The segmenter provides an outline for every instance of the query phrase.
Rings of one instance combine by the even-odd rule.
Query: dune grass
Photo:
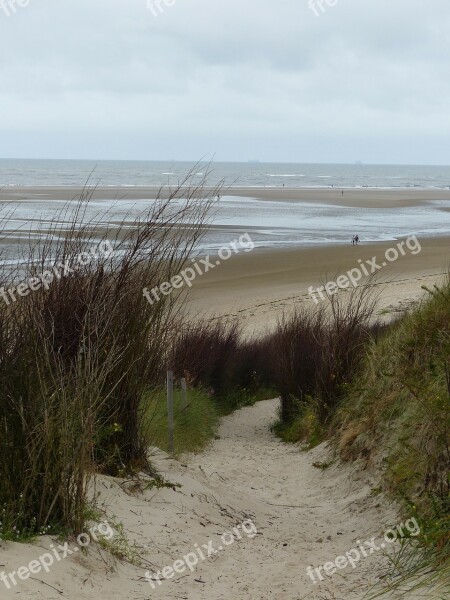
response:
[[[177,329],[183,297],[165,296],[158,303],[150,304],[143,295],[143,288],[157,287],[180,272],[203,234],[203,227],[217,190],[205,191],[205,178],[199,182],[192,173],[166,199],[157,198],[135,222],[110,223],[109,214],[99,214],[88,222],[85,213],[96,188],[86,187],[80,198],[64,205],[51,222],[43,224],[39,237],[30,236],[28,247],[20,246],[21,264],[4,261],[0,274],[0,286],[4,288],[0,304],[0,454],[0,477],[1,537],[17,539],[45,533],[82,532],[84,528],[89,477],[98,471],[118,476],[142,470],[153,472],[146,456],[150,442],[141,426],[141,405],[144,391],[163,382],[168,348]],[[15,289],[15,301],[5,292]],[[4,224],[11,215],[7,212],[2,215]],[[113,251],[97,252],[102,246]]]
[[[416,518],[421,528],[421,534],[414,540],[407,540],[394,560],[394,578],[390,587],[397,589],[409,586],[413,580],[422,587],[431,586],[450,594],[450,283],[429,291],[429,297],[414,311],[397,322],[375,343],[368,348],[363,368],[351,384],[335,417],[333,425],[342,459],[349,460],[361,459],[378,467],[383,474],[383,488],[401,503],[407,516]]]
[[[287,442],[304,442],[309,448],[321,442],[325,437],[329,423],[360,363],[366,346],[372,338],[378,334],[380,326],[372,321],[377,301],[370,288],[354,289],[347,297],[329,296],[329,302],[314,308],[299,308],[292,314],[281,319],[274,334],[268,337],[265,342],[270,364],[269,371],[281,398],[280,417],[273,430]]]
[[[206,389],[213,399],[220,414],[225,415],[243,406],[251,405],[260,400],[276,397],[277,393],[272,383],[267,352],[267,342],[266,338],[246,339],[243,335],[242,328],[236,319],[208,319],[204,318],[185,322],[179,330],[169,353],[169,363],[172,367],[177,378],[185,377],[193,387]]]

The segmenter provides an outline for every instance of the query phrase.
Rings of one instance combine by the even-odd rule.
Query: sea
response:
[[[208,174],[208,181],[212,184],[222,181],[228,186],[251,187],[268,187],[315,188],[328,187],[351,188],[429,188],[450,189],[450,166],[335,164],[267,163],[251,162],[242,163],[222,162],[119,161],[66,160],[0,159],[0,187],[15,186],[81,186],[89,178],[104,187],[138,187],[176,185],[184,179],[188,172],[200,178]]]

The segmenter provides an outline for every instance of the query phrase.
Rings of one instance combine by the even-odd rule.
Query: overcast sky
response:
[[[450,0],[336,0],[323,0],[323,14],[318,0],[303,0],[160,0],[134,0],[29,0],[27,6],[17,6],[17,0],[0,0],[0,157],[193,160],[215,154],[216,160],[248,160],[300,162],[341,162],[450,164]]]

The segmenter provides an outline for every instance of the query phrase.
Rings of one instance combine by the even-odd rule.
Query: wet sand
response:
[[[347,189],[333,188],[318,188],[246,187],[233,186],[222,188],[221,195],[246,197],[267,200],[285,200],[304,201],[349,206],[373,208],[403,207],[414,206],[437,200],[450,200],[450,190],[436,189],[390,189],[356,188]],[[54,187],[7,187],[0,190],[0,202],[40,200],[71,200],[79,197],[83,187]],[[163,187],[99,187],[95,189],[93,198],[99,200],[123,199],[132,200],[146,200],[155,198],[159,195],[163,198],[168,197],[175,188]],[[197,195],[208,196],[209,193],[214,192],[217,188],[199,187]]]
[[[295,247],[280,249],[258,248],[249,253],[241,252],[208,273],[196,278],[189,296],[189,311],[194,314],[239,316],[249,332],[260,331],[266,327],[271,327],[285,310],[291,310],[300,303],[313,303],[307,288],[320,286],[359,266],[358,260],[366,261],[375,256],[382,259],[386,249],[396,247],[397,240],[362,244],[356,248],[345,242],[339,245],[319,244],[307,247]],[[249,188],[233,187],[221,192],[229,196],[256,198],[261,200],[303,202],[334,205],[339,214],[339,206],[383,209],[421,206],[433,201],[450,200],[450,190],[400,189],[344,189],[322,188],[318,189],[262,188]],[[419,238],[423,251],[415,255],[408,252],[378,272],[377,288],[381,295],[380,308],[382,312],[393,313],[407,306],[424,294],[421,285],[432,286],[447,270],[450,257],[450,237]],[[55,212],[61,209],[61,201],[75,199],[79,196],[82,188],[56,187],[23,188],[15,187],[0,189],[0,202],[11,203],[32,202],[39,210],[39,204],[55,202]],[[158,197],[158,188],[99,188],[94,191],[94,200],[110,200],[143,201]],[[210,233],[223,234],[227,239],[236,234],[253,230],[251,226],[237,225],[213,225]],[[448,216],[447,208],[442,207],[443,226]],[[166,197],[171,190],[162,187],[161,196]],[[201,192],[206,198],[210,190],[203,187]],[[250,219],[254,209],[249,207]],[[9,241],[16,241],[13,233]],[[359,284],[364,284],[364,277]]]

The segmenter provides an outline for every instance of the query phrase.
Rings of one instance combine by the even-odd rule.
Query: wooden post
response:
[[[168,444],[169,452],[173,454],[174,448],[174,428],[173,389],[173,372],[168,370],[167,375],[167,400],[168,422]]]
[[[181,379],[182,399],[182,403],[183,409],[185,413],[185,416],[187,416],[188,403],[187,396],[187,383],[185,378]]]

